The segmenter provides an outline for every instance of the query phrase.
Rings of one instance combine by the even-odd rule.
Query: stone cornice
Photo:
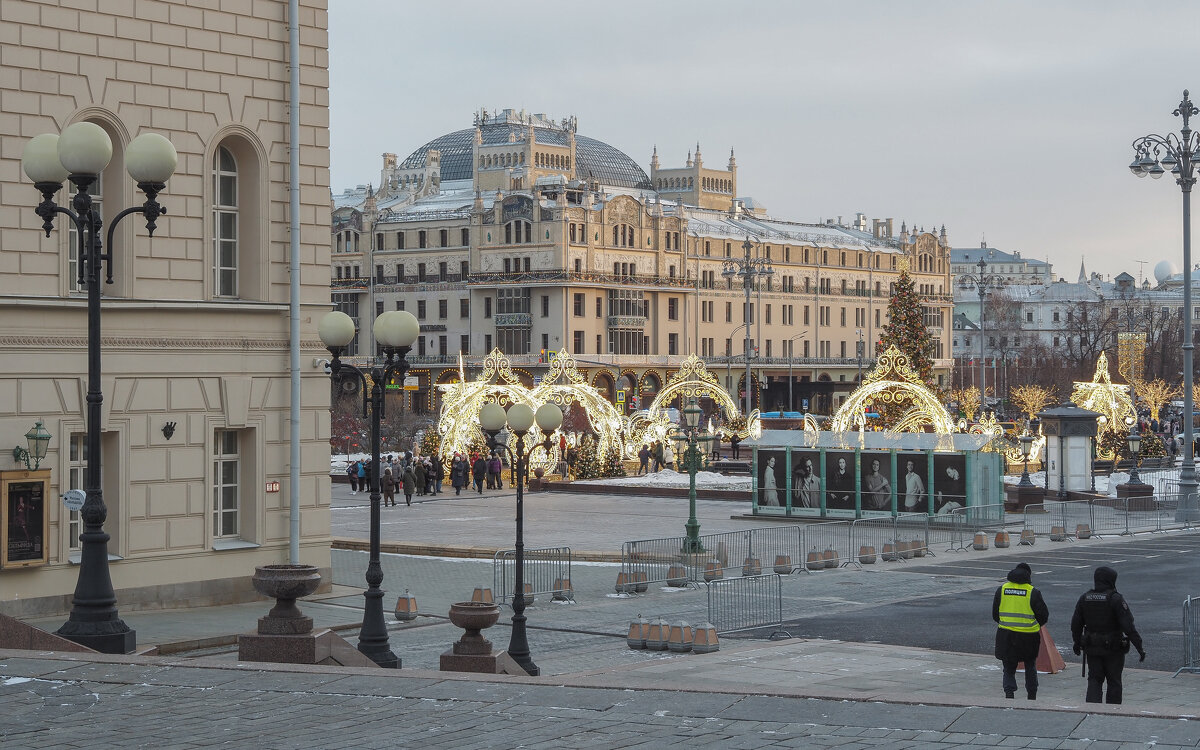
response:
[[[234,350],[241,351],[287,351],[289,347],[288,339],[214,338],[199,339],[176,337],[122,337],[102,336],[101,345],[104,349]],[[0,348],[30,348],[85,349],[87,345],[87,337],[18,335],[14,336],[0,336]],[[325,346],[318,341],[302,341],[299,348],[310,351],[325,351]]]

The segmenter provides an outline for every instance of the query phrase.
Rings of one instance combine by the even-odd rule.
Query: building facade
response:
[[[20,615],[66,612],[77,577],[79,516],[57,500],[68,489],[83,486],[87,347],[86,294],[77,281],[78,239],[63,216],[47,238],[34,209],[41,197],[22,173],[21,152],[30,137],[86,120],[100,125],[113,141],[113,158],[93,191],[105,221],[144,199],[125,172],[124,150],[139,133],[159,132],[179,151],[178,167],[158,200],[169,209],[151,239],[136,214],[120,223],[111,244],[113,283],[103,288],[102,345],[103,386],[102,463],[112,577],[120,608],[166,607],[255,597],[249,582],[256,565],[289,562],[289,272],[288,3],[284,0],[238,3],[131,0],[106,3],[3,0],[3,59],[0,176],[2,244],[0,251],[0,432],[15,445],[39,418],[52,437],[42,468],[51,473],[40,542],[48,552],[46,565],[0,569],[0,611]],[[315,321],[329,306],[326,0],[301,0],[301,183],[301,332],[308,358],[320,353]],[[316,369],[303,377],[300,561],[329,569],[329,379]],[[25,469],[5,450],[0,467],[7,474]],[[56,199],[70,205],[66,189]]]
[[[519,375],[531,382],[548,366],[549,353],[567,349],[609,399],[629,410],[645,407],[688,353],[701,355],[731,393],[744,393],[748,324],[753,404],[764,411],[833,412],[873,363],[891,289],[905,262],[928,301],[926,314],[936,342],[937,378],[948,381],[950,362],[950,254],[945,232],[893,232],[891,221],[811,224],[773,218],[753,199],[739,198],[735,154],[715,167],[706,164],[699,145],[680,168],[662,165],[655,151],[649,175],[633,160],[610,145],[577,133],[577,121],[508,110],[499,113],[477,112],[473,126],[432,140],[402,160],[385,153],[379,184],[347,190],[333,199],[332,252],[334,304],[360,321],[359,353],[373,350],[365,321],[386,310],[407,309],[420,319],[423,333],[410,357],[421,386],[412,399],[417,411],[437,408],[437,386],[457,379],[460,354],[468,370],[495,347],[511,357]],[[774,270],[755,281],[748,300],[741,278],[723,272],[748,254]]]

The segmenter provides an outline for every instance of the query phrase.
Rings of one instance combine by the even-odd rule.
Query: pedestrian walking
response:
[[[488,473],[493,479],[494,489],[503,489],[503,464],[498,452],[494,451],[491,458],[488,463]]]
[[[452,460],[451,469],[451,482],[456,491],[456,495],[460,495],[462,489],[466,487],[469,482],[468,477],[470,470],[465,459],[460,454],[455,454]]]
[[[1122,673],[1126,654],[1132,645],[1139,654],[1139,662],[1146,659],[1142,639],[1134,624],[1134,618],[1125,599],[1115,588],[1118,573],[1112,568],[1102,565],[1094,571],[1094,588],[1083,594],[1077,602],[1071,622],[1073,652],[1077,655],[1084,654],[1087,679],[1086,702],[1099,703],[1104,697],[1104,687],[1107,682],[1106,703],[1121,704],[1123,696]]]
[[[655,441],[651,447],[651,473],[657,473],[662,468],[663,462],[663,444],[659,441]]]
[[[411,502],[412,496],[416,487],[416,478],[411,466],[406,466],[402,478],[402,486],[406,501],[406,505],[411,506]]]
[[[673,448],[668,444],[662,448],[662,460],[663,464],[667,469],[674,470],[675,468],[675,454]]]
[[[495,453],[494,451],[486,455],[486,472],[485,476],[487,489],[495,489],[496,481],[496,474],[493,468],[492,462],[495,457]]]
[[[394,477],[391,466],[385,465],[381,482],[384,504],[386,506],[395,506],[395,484]]]
[[[638,470],[635,475],[643,475],[648,473],[648,464],[650,453],[648,445],[644,444],[638,452],[639,464]]]
[[[426,477],[424,465],[422,461],[416,461],[413,471],[415,483],[416,494],[420,495],[424,495],[426,490]]]
[[[366,461],[357,461],[357,468],[358,488],[362,491],[366,491],[369,489],[367,479],[368,475],[367,471],[368,467]]]
[[[358,477],[359,461],[355,461],[349,463],[346,469],[346,473],[351,487],[351,495],[356,495],[359,488]]]
[[[472,475],[474,484],[478,494],[482,494],[487,470],[487,460],[480,454],[475,457],[472,464]]]
[[[739,460],[739,455],[740,437],[735,434],[730,439],[731,451],[733,460]]]
[[[445,473],[444,466],[439,454],[435,454],[431,462],[431,475],[433,479],[433,494],[440,494],[442,483],[445,478]]]
[[[1041,644],[1040,629],[1048,622],[1049,612],[1040,591],[1031,585],[1031,568],[1025,563],[1020,563],[1007,575],[1007,582],[995,591],[992,608],[993,619],[998,625],[995,644],[995,655],[1003,664],[1002,686],[1007,699],[1014,699],[1017,686],[1015,674],[1019,663],[1024,662],[1027,699],[1036,700],[1038,684],[1036,663]]]

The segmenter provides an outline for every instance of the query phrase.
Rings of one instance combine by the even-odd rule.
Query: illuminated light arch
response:
[[[531,390],[531,397],[540,404],[554,403],[565,413],[573,403],[579,403],[586,411],[590,422],[597,435],[597,457],[602,464],[613,451],[622,456],[627,452],[625,444],[624,420],[613,404],[609,401],[579,373],[574,358],[564,349],[555,356],[546,375],[538,386]],[[551,449],[551,455],[540,457],[543,464],[553,464],[558,462],[558,445]],[[538,457],[531,457],[531,464],[538,465]],[[538,431],[536,425],[531,433]]]
[[[663,436],[672,424],[664,411],[678,397],[690,398],[707,396],[712,399],[722,411],[726,424],[721,429],[722,436],[727,440],[736,434],[741,439],[761,437],[761,423],[758,409],[753,410],[745,420],[745,425],[740,424],[742,415],[729,393],[720,385],[716,376],[709,372],[701,359],[692,353],[685,360],[659,392],[645,413],[648,424],[662,426]]]
[[[898,406],[909,405],[896,424],[888,427],[893,431],[921,432],[927,426],[938,434],[952,434],[955,430],[953,420],[940,401],[911,367],[907,356],[894,346],[890,346],[879,358],[878,364],[864,380],[862,385],[849,395],[833,419],[831,430],[837,432],[866,429],[865,411],[868,403],[894,404]]]
[[[987,435],[1000,439],[991,441],[985,449],[991,449],[1004,454],[1006,461],[1010,464],[1022,464],[1025,460],[1018,445],[1014,445],[1005,435],[1005,431],[992,411],[988,411],[980,418],[979,422],[971,426],[968,431],[971,434],[978,434]],[[1039,431],[1032,444],[1028,461],[1036,463],[1045,447],[1046,443],[1046,438],[1039,425]]]

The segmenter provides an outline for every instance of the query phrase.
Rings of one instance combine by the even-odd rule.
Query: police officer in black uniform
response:
[[[1114,569],[1104,566],[1095,569],[1094,588],[1081,596],[1077,603],[1072,619],[1073,650],[1075,654],[1085,653],[1088,678],[1086,702],[1102,702],[1104,683],[1107,682],[1107,703],[1119,705],[1122,701],[1122,673],[1125,656],[1131,644],[1140,655],[1139,661],[1144,661],[1145,655],[1142,638],[1134,626],[1134,619],[1126,601],[1115,588],[1117,573]]]

